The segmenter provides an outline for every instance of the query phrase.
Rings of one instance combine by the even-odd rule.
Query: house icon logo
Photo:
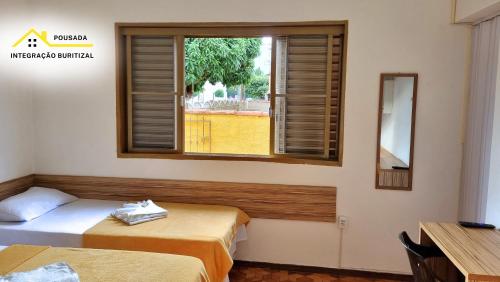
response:
[[[77,48],[93,47],[93,43],[66,43],[66,41],[84,41],[88,38],[84,35],[54,35],[54,40],[63,40],[65,43],[53,43],[48,40],[46,31],[38,32],[33,28],[31,28],[18,40],[13,44],[13,48],[20,46],[22,44],[26,44],[25,46],[32,48],[38,47],[42,44],[48,47],[55,48],[59,47],[70,48],[76,47]]]

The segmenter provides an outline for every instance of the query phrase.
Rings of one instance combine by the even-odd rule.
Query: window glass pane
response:
[[[269,114],[270,102],[269,92],[271,62],[271,38],[207,38],[198,37],[185,39],[185,64],[186,104],[184,120],[184,150],[188,153],[211,154],[269,155],[270,135],[270,118]]]

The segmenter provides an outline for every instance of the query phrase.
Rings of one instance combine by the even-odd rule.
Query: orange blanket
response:
[[[82,249],[76,248],[56,248],[44,246],[14,245],[0,252],[0,276],[13,272],[20,272],[33,270],[41,266],[58,262],[66,262],[77,272],[82,282],[113,281],[142,281],[155,282],[159,281],[180,282],[208,282],[208,276],[201,261],[193,257],[153,253],[109,250]]]
[[[150,222],[129,226],[116,219],[109,217],[87,231],[83,237],[83,246],[88,248],[111,249],[156,252],[193,256],[202,259],[211,282],[220,282],[226,277],[232,266],[233,262],[229,252],[229,248],[239,226],[248,223],[250,219],[244,212],[237,208],[224,206],[171,203],[155,203],[168,210],[168,217]]]

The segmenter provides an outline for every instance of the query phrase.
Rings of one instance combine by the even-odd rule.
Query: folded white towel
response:
[[[44,266],[43,266],[34,270],[25,272],[17,272],[9,274],[5,276],[0,276],[0,282],[44,282],[48,281],[55,282],[79,282],[79,276],[67,263],[63,262],[59,262]]]
[[[111,214],[115,217],[130,225],[141,223],[157,219],[167,217],[168,211],[154,204],[150,199],[149,200],[136,203],[128,203],[124,204],[122,208],[116,210]]]

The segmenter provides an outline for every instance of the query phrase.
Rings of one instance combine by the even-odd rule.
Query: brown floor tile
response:
[[[267,267],[251,267],[235,265],[229,275],[231,282],[400,282],[397,280],[366,278],[368,277],[340,276],[327,273],[315,273],[305,272],[289,271],[281,269],[275,269]]]

